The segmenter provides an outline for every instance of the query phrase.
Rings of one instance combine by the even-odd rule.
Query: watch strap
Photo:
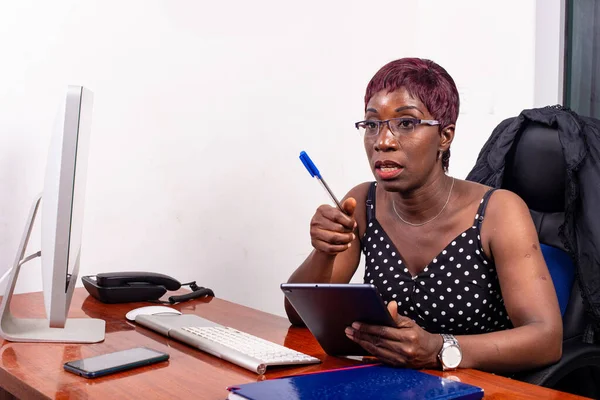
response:
[[[454,336],[450,334],[439,334],[441,335],[445,345],[445,343],[458,345],[458,342]],[[443,345],[442,350],[444,347]]]

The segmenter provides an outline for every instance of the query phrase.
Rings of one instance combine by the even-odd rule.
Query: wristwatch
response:
[[[454,336],[449,334],[440,334],[443,339],[443,344],[438,356],[444,371],[448,370],[452,370],[457,368],[462,360],[462,352],[458,342]]]

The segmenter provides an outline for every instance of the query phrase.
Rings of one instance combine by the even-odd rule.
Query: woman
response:
[[[365,255],[365,282],[376,285],[398,327],[393,328],[356,323],[346,329],[346,335],[382,361],[390,364],[415,368],[473,368],[495,372],[513,372],[547,365],[560,359],[562,350],[562,323],[554,287],[540,249],[536,231],[525,203],[515,193],[449,177],[447,173],[459,106],[458,94],[454,81],[443,68],[429,60],[407,58],[394,61],[381,68],[368,84],[365,97],[365,118],[355,125],[364,135],[365,151],[377,182],[363,183],[351,189],[342,202],[344,213],[328,205],[320,206],[312,219],[310,232],[314,250],[290,278],[288,282],[315,282],[348,283],[357,269],[362,251]],[[291,322],[297,325],[303,323],[291,306],[286,302],[286,311]]]

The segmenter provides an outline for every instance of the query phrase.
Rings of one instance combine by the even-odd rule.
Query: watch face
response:
[[[460,363],[462,359],[462,355],[461,351],[459,347],[454,345],[452,345],[444,349],[441,356],[443,364],[447,368],[457,368]]]

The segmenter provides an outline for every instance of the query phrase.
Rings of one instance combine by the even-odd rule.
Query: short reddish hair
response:
[[[411,96],[419,100],[425,105],[432,116],[440,122],[440,129],[456,122],[459,111],[459,95],[454,81],[444,68],[430,60],[415,58],[403,58],[391,62],[382,67],[373,77],[367,86],[365,97],[365,109],[372,96],[383,89],[392,92],[401,88],[406,89]],[[442,155],[442,164],[446,171],[449,165],[450,149]]]

